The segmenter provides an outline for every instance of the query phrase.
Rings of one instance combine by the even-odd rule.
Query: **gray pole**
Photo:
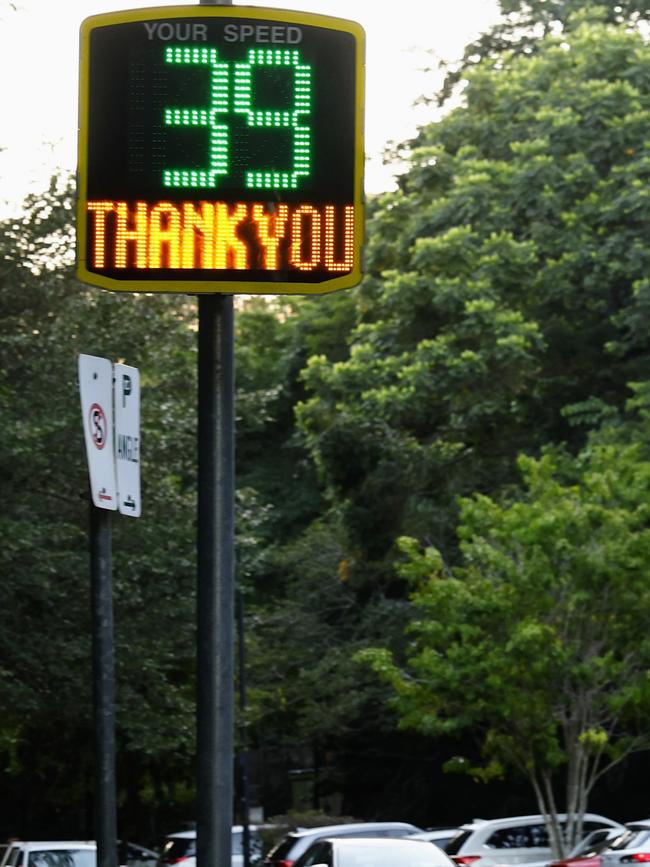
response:
[[[198,376],[198,462],[199,468],[198,493],[197,679],[197,867],[230,867],[233,810],[234,640],[234,319],[232,296],[206,295],[199,297]]]
[[[113,603],[112,598],[112,559],[111,512],[96,506],[90,501],[90,557],[91,563],[93,691],[95,719],[95,819],[97,850],[97,867],[117,867],[117,842],[115,708]]]
[[[199,297],[198,372],[198,447],[197,704],[197,867],[231,867],[233,810],[234,702],[234,315],[232,295],[203,295]],[[232,5],[228,2],[200,0],[200,5]]]
[[[249,762],[246,717],[247,707],[246,674],[244,596],[243,586],[240,581],[237,594],[237,615],[239,702],[241,721],[239,729],[240,738],[239,751],[239,764],[240,806],[243,832],[242,837],[243,867],[251,867],[250,822]]]

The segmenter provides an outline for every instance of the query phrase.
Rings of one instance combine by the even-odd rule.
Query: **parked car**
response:
[[[409,837],[392,838],[386,837],[370,837],[364,838],[343,836],[316,840],[308,848],[295,862],[295,867],[453,867],[453,863],[443,851],[426,841],[413,839]]]
[[[169,865],[179,865],[179,867],[196,867],[196,829],[168,834],[165,838],[158,861],[158,867],[169,867]],[[243,826],[235,824],[232,828],[232,862],[231,867],[243,867],[244,862],[243,851]],[[259,832],[259,826],[249,824],[251,856],[251,863],[256,864],[261,860],[263,852],[263,845],[262,838]]]
[[[159,856],[157,852],[137,844],[130,842],[123,844],[118,840],[118,851],[119,863],[128,867],[156,867]]]
[[[623,864],[638,864],[650,862],[650,819],[626,823],[624,829],[619,836],[609,842],[607,847],[601,852],[601,867],[618,867]]]
[[[440,828],[438,829],[431,829],[416,833],[408,836],[416,839],[425,840],[433,843],[444,851],[451,840],[456,836],[458,828]]]
[[[601,828],[590,832],[570,851],[566,858],[551,862],[550,867],[601,867],[601,852],[625,830],[623,824],[615,828]]]
[[[296,830],[289,833],[274,847],[269,852],[263,862],[264,867],[291,867],[297,860],[314,842],[326,838],[353,837],[404,837],[422,830],[411,824],[402,822],[375,822],[373,823],[351,823]]]
[[[456,836],[447,844],[446,851],[460,867],[510,867],[515,864],[534,862],[549,863],[552,857],[552,851],[543,815],[529,815],[490,820],[478,820],[461,826]],[[585,813],[583,827],[585,832],[608,827],[613,828],[620,827],[619,823],[597,814]],[[560,814],[558,818],[563,825],[566,821],[566,814]]]
[[[0,867],[60,867],[96,867],[96,843],[92,841],[59,841],[31,842],[18,841],[8,845],[4,860],[0,859]],[[158,859],[158,853],[132,842],[123,843],[118,839],[117,846],[119,863],[125,867],[155,867]]]
[[[96,867],[96,844],[92,841],[19,841],[12,844],[5,860],[5,867]]]

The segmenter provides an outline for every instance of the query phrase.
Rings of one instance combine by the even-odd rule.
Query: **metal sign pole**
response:
[[[117,867],[117,823],[115,759],[116,755],[115,736],[114,638],[113,631],[111,512],[96,506],[90,501],[90,548],[92,591],[92,647],[95,720],[96,794],[95,812],[97,851],[97,867]]]
[[[199,298],[198,421],[198,578],[197,601],[197,867],[230,867],[233,812],[234,640],[234,316],[232,295],[206,295]]]
[[[197,867],[230,867],[232,854],[234,722],[234,335],[233,297],[229,295],[199,296],[198,421],[198,568],[197,615]],[[200,5],[232,5],[208,0],[200,0]]]

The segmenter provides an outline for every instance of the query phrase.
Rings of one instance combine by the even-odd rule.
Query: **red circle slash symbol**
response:
[[[95,403],[90,406],[89,416],[90,432],[94,445],[100,450],[104,448],[106,442],[107,426],[106,418],[102,408],[99,404]]]

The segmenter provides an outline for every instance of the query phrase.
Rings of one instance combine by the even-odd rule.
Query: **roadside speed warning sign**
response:
[[[113,365],[108,359],[83,354],[79,355],[79,381],[84,435],[89,471],[92,500],[96,507],[115,511],[118,506],[117,499],[113,437],[113,412],[112,408],[113,388]]]

